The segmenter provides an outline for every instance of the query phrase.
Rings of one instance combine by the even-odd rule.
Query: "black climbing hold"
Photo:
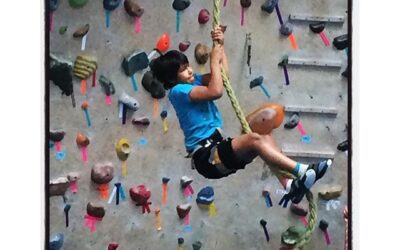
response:
[[[319,22],[317,23],[309,24],[309,28],[310,28],[312,32],[317,33],[317,34],[322,32],[324,30],[325,26],[326,23],[324,22]]]
[[[327,230],[329,223],[328,225],[328,221],[327,223],[326,221],[322,219],[322,221],[321,219],[319,223],[319,227],[322,231],[326,231],[326,228]]]
[[[337,147],[338,150],[343,152],[348,150],[348,141],[346,138],[346,140],[338,144]]]
[[[254,79],[250,82],[250,89],[255,88],[253,87],[260,86],[263,82],[263,76],[260,76]]]
[[[297,112],[293,114],[289,119],[289,121],[284,124],[284,128],[288,129],[292,129],[296,127],[298,123],[300,118],[299,117],[299,112],[298,114]]]
[[[103,0],[103,8],[109,11],[111,11],[117,8],[119,5],[121,1],[122,0]]]
[[[191,3],[190,0],[174,0],[173,4],[172,5],[173,9],[178,10],[176,11],[180,11],[184,10],[189,7]]]
[[[142,86],[143,86],[145,90],[149,92],[153,98],[159,99],[164,97],[166,93],[163,85],[157,78],[153,77],[153,75],[152,71],[147,71],[144,75],[142,79]]]
[[[160,117],[163,119],[165,119],[166,118],[168,113],[166,112],[168,111],[164,110],[160,113]]]
[[[162,183],[166,183],[165,184],[169,182],[170,180],[171,179],[167,177],[163,177],[162,179]]]
[[[58,142],[62,141],[66,133],[63,131],[50,131],[49,134],[49,138],[51,141]]]
[[[263,5],[262,3],[261,10],[266,12],[270,14],[272,13],[278,3],[278,0],[267,0]]]
[[[178,239],[178,244],[183,244],[184,242],[184,238],[180,237]]]
[[[342,35],[334,38],[333,41],[333,45],[336,49],[341,50],[343,50],[348,47],[348,35],[346,34],[344,35]]]
[[[50,80],[62,90],[62,94],[64,94],[68,96],[70,96],[73,91],[72,78],[72,67],[66,63],[58,63],[59,62],[56,63],[50,67],[49,72],[49,80]]]
[[[247,8],[251,6],[251,0],[240,0],[240,3],[243,8]]]

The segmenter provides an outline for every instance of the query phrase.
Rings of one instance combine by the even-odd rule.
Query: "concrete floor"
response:
[[[79,108],[84,98],[79,91],[79,79],[74,77],[74,85],[77,108],[72,107],[70,97],[62,96],[58,86],[50,83],[50,129],[63,129],[67,133],[61,144],[67,155],[63,161],[55,160],[54,149],[50,149],[50,179],[64,176],[72,171],[79,171],[82,177],[78,182],[78,193],[73,195],[69,189],[66,195],[71,206],[69,228],[65,227],[63,212],[64,203],[61,197],[50,197],[50,236],[60,231],[65,237],[64,250],[106,249],[110,241],[117,241],[122,249],[177,249],[177,237],[185,238],[184,249],[192,249],[191,244],[198,240],[203,243],[203,249],[279,249],[281,232],[292,225],[301,223],[288,210],[277,206],[281,196],[279,183],[259,158],[243,170],[227,178],[209,181],[190,168],[190,161],[186,159],[182,133],[172,107],[164,97],[159,106],[168,110],[169,132],[163,135],[161,118],[152,116],[152,99],[139,83],[144,72],[138,73],[139,91],[134,93],[129,78],[124,75],[120,65],[123,57],[136,49],[150,52],[161,34],[168,31],[171,36],[171,49],[177,49],[179,42],[189,38],[193,45],[185,52],[195,69],[199,69],[194,59],[194,48],[198,41],[212,46],[209,36],[211,22],[201,26],[196,22],[199,9],[206,8],[212,12],[212,1],[193,0],[190,7],[181,14],[180,33],[175,32],[175,12],[171,6],[172,1],[137,0],[146,11],[141,19],[142,29],[139,34],[134,33],[134,21],[121,6],[111,13],[111,27],[106,29],[102,1],[91,1],[81,9],[72,9],[66,1],[61,1],[59,8],[54,14],[54,28],[50,36],[50,52],[72,62],[80,52],[80,41],[72,38],[72,33],[86,22],[90,24],[85,53],[97,57],[98,63],[97,77],[103,74],[112,80],[116,88],[112,106],[107,106],[99,84],[94,88],[87,88],[93,127],[87,128],[83,111]],[[302,105],[336,107],[339,113],[336,118],[320,115],[302,115],[303,125],[314,138],[311,144],[302,144],[298,130],[285,130],[282,126],[273,132],[281,147],[299,150],[329,150],[335,152],[333,168],[312,190],[316,198],[319,190],[325,186],[340,184],[344,187],[338,208],[328,210],[322,201],[318,199],[318,218],[327,220],[333,244],[326,246],[322,232],[317,227],[306,249],[343,249],[344,231],[342,211],[347,202],[347,154],[336,150],[337,144],[347,138],[347,80],[340,75],[346,65],[346,54],[331,47],[325,47],[319,36],[309,31],[307,24],[295,24],[294,31],[300,50],[291,49],[289,41],[279,36],[279,22],[275,12],[269,15],[260,11],[262,0],[253,1],[252,5],[245,13],[244,27],[240,26],[240,1],[228,1],[225,8],[221,7],[221,23],[228,25],[225,42],[230,65],[231,83],[245,113],[250,112],[266,101],[278,102],[284,105]],[[116,176],[109,185],[120,180],[126,190],[133,186],[144,184],[151,189],[152,214],[142,214],[129,198],[118,206],[101,201],[90,179],[90,171],[93,164],[107,160],[114,162]],[[193,229],[192,233],[182,232],[183,222],[178,217],[175,210],[176,205],[186,203],[178,183],[182,175],[192,176],[195,195],[203,186],[212,185],[215,192],[215,203],[218,210],[216,217],[211,218],[193,202],[190,214]],[[291,13],[322,15],[346,15],[347,1],[280,1],[281,14],[286,17]],[[343,68],[339,70],[289,67],[290,85],[285,87],[283,72],[277,64],[285,53],[310,58],[336,59],[343,62]],[[151,125],[142,132],[128,123],[122,127],[118,114],[117,99],[122,90],[136,98],[141,106],[134,116],[147,115],[151,120]],[[87,201],[99,202],[106,207],[106,215],[94,234],[84,227],[83,217],[86,213]],[[217,103],[223,115],[225,133],[231,137],[240,133],[240,125],[225,94]],[[121,164],[115,152],[115,143],[122,137],[128,138],[134,150],[128,159],[128,177],[121,177]],[[75,139],[77,131],[86,132],[91,142],[88,148],[89,163],[83,164]],[[262,74],[272,97],[269,101],[259,89],[249,90],[249,81]],[[252,76],[247,75],[245,42],[246,32],[252,32]],[[347,22],[342,25],[327,25],[325,33],[332,41],[334,37],[347,33]],[[161,205],[161,179],[165,176],[171,178],[169,185],[169,198],[167,207]],[[272,191],[273,208],[267,208],[260,192],[266,184]],[[155,207],[161,207],[162,232],[156,232],[154,211]],[[259,222],[262,217],[267,221],[271,241],[267,243]],[[68,32],[61,36],[57,29],[68,24]],[[141,136],[148,140],[148,145],[139,145]],[[316,159],[299,159],[308,162]]]

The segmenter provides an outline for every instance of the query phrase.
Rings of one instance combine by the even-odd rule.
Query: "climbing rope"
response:
[[[232,106],[241,125],[243,132],[247,134],[252,132],[250,127],[241,108],[238,100],[231,85],[227,75],[223,67],[222,67],[221,71],[223,83]],[[309,212],[308,225],[305,233],[297,243],[293,249],[301,249],[310,241],[312,233],[314,231],[317,218],[316,205],[313,199],[313,194],[308,191],[306,197],[309,203]],[[220,0],[213,0],[213,28],[219,26],[220,14]],[[286,171],[279,170],[273,167],[270,167],[274,174],[278,176],[283,176],[289,178],[293,178],[292,174]]]

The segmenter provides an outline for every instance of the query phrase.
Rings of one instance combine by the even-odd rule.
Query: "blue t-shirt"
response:
[[[219,110],[213,101],[191,101],[189,94],[194,87],[202,85],[202,76],[195,74],[193,84],[187,83],[179,83],[172,88],[169,93],[169,98],[174,108],[185,137],[185,146],[188,151],[193,150],[200,141],[209,137],[215,132],[216,128],[222,128],[223,124]]]

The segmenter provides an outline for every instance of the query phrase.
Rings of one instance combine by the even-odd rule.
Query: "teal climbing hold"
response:
[[[80,8],[87,4],[88,0],[69,0],[69,3],[71,7],[76,8]]]

